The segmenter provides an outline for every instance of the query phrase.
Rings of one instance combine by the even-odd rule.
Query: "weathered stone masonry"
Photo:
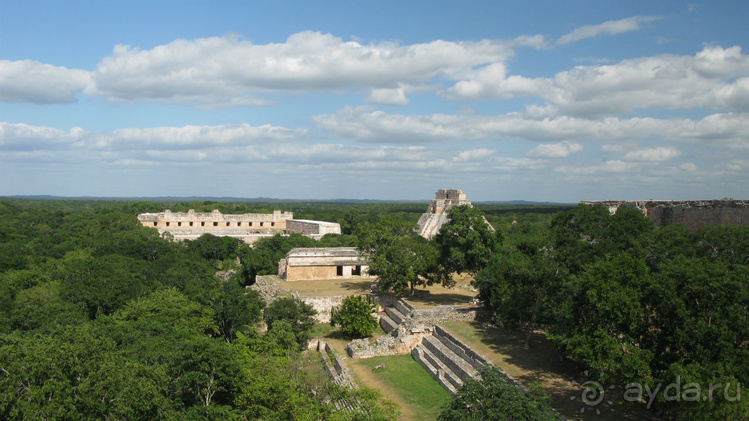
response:
[[[690,230],[696,230],[704,226],[749,226],[749,200],[736,200],[727,198],[720,200],[690,201],[657,201],[653,200],[633,201],[584,201],[579,203],[586,205],[604,205],[613,214],[620,208],[637,208],[653,221],[656,227],[661,227],[673,224],[681,224]]]
[[[288,281],[327,279],[345,279],[368,278],[368,261],[360,256],[358,249],[351,247],[334,247],[332,248],[296,248],[289,251],[284,259],[280,259],[278,273],[279,277]]]
[[[284,212],[277,210],[270,214],[223,214],[217,210],[207,213],[199,213],[192,210],[185,212],[173,212],[166,210],[159,213],[146,213],[138,215],[138,219],[143,226],[156,228],[160,234],[167,232],[176,240],[191,240],[199,238],[202,234],[211,234],[217,236],[227,236],[239,239],[250,244],[259,239],[277,234],[289,234],[298,233],[318,240],[327,233],[340,234],[340,224],[322,221],[294,220],[292,212]]]
[[[442,226],[449,221],[447,214],[448,210],[453,207],[462,205],[473,206],[470,200],[466,200],[466,195],[459,189],[439,189],[435,195],[435,199],[431,199],[427,212],[423,213],[417,223],[417,230],[420,236],[430,239],[439,233]],[[485,219],[488,226],[493,230],[495,229]]]

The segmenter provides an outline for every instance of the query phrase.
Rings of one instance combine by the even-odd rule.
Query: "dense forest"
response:
[[[254,251],[232,239],[207,236],[189,243],[174,243],[161,238],[155,230],[140,226],[135,217],[139,212],[163,210],[163,204],[85,201],[12,201],[0,201],[0,419],[310,419],[392,419],[397,410],[374,391],[364,388],[348,390],[329,383],[318,356],[301,352],[312,324],[312,309],[298,301],[279,300],[267,307],[257,293],[244,289],[247,274],[240,262]],[[338,411],[330,402],[356,402],[355,411]],[[312,239],[294,236],[281,247]],[[258,333],[264,318],[269,326],[267,332]],[[268,242],[267,251],[277,246],[278,238]]]
[[[370,271],[379,276],[379,289],[408,294],[415,288],[433,283],[452,284],[454,272],[473,275],[480,299],[493,313],[493,322],[504,328],[545,332],[562,354],[602,382],[619,384],[636,396],[636,387],[679,384],[679,392],[638,396],[656,414],[669,419],[747,419],[749,404],[740,398],[740,387],[749,380],[749,228],[707,227],[693,233],[678,225],[657,229],[642,213],[626,208],[613,215],[601,206],[570,207],[503,205],[452,208],[451,220],[431,242],[412,231],[424,205],[372,203],[220,203],[208,201],[162,204],[148,202],[11,200],[0,201],[0,417],[4,419],[186,419],[394,419],[395,406],[370,389],[347,390],[330,385],[318,358],[301,350],[310,333],[312,311],[299,301],[280,300],[267,306],[248,286],[257,274],[275,273],[278,260],[294,247],[356,246],[371,260]],[[264,239],[251,248],[235,240],[206,235],[192,242],[173,243],[137,223],[136,214],[166,209],[232,213],[292,210],[296,217],[340,222],[344,234],[316,241],[297,235]],[[554,419],[541,392],[523,395],[488,371],[482,381],[469,381],[443,413],[441,419],[485,419],[503,414],[517,419]],[[354,411],[337,411],[332,402],[355,402]]]
[[[506,328],[543,329],[562,354],[579,363],[602,383],[627,386],[624,401],[644,400],[652,411],[670,419],[748,419],[749,403],[741,398],[741,386],[749,383],[749,229],[742,227],[707,227],[692,233],[679,224],[656,229],[651,221],[636,209],[621,209],[613,216],[602,206],[578,206],[570,211],[556,214],[548,226],[517,224],[508,231],[505,247],[477,274],[476,281],[481,300],[495,312],[495,321]]]

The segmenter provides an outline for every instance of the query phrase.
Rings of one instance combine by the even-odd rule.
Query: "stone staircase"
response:
[[[380,318],[380,324],[384,331],[388,333],[398,328],[398,326],[409,320],[411,314],[413,310],[413,307],[401,300],[397,300],[395,305],[384,308],[386,315]]]
[[[447,216],[444,214],[423,214],[417,223],[419,228],[418,229],[419,235],[425,238],[430,239],[434,237],[439,231],[442,225],[447,222]]]
[[[440,327],[436,325],[433,335],[424,337],[421,342],[412,352],[412,356],[444,387],[450,392],[454,394],[467,378],[479,378],[479,371],[489,362],[463,343]]]

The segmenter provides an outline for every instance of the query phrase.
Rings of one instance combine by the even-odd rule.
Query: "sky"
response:
[[[528,200],[572,203],[584,200],[656,200],[746,199],[749,170],[749,1],[482,1],[115,1],[0,1],[0,196],[33,195],[115,197],[209,196],[241,198],[427,200],[440,188],[461,188],[472,201]]]

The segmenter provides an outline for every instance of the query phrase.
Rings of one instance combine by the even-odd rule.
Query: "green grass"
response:
[[[373,377],[377,378],[394,392],[407,404],[411,407],[412,411],[419,415],[419,419],[436,419],[443,405],[451,399],[451,395],[417,362],[409,355],[387,357],[380,357],[358,360],[350,360],[349,363],[364,366],[371,370],[380,364],[385,364],[384,368],[371,372]]]

